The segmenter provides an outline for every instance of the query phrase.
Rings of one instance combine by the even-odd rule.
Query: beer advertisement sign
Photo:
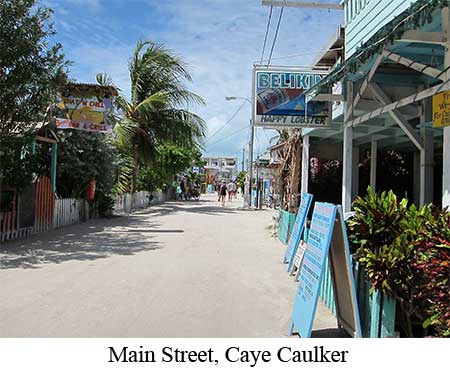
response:
[[[325,128],[330,127],[330,103],[326,102],[306,101],[305,92],[323,79],[326,75],[326,70],[300,69],[291,69],[291,68],[255,66],[253,79],[254,83],[253,97],[254,125],[259,126],[274,128],[286,127],[291,128]]]

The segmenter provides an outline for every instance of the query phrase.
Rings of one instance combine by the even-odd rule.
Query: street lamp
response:
[[[250,137],[249,144],[248,167],[248,174],[249,178],[248,187],[244,193],[244,207],[251,207],[251,196],[252,176],[253,170],[252,166],[253,162],[253,154],[254,132],[254,128],[251,118],[250,121]],[[248,101],[252,106],[252,102],[248,97],[231,96],[227,96],[225,99],[228,101],[235,100],[239,99]]]

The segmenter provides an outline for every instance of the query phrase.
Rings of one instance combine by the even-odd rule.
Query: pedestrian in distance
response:
[[[228,194],[228,201],[231,202],[233,197],[233,181],[230,181],[227,186]]]
[[[227,186],[224,179],[222,182],[219,189],[219,203],[220,201],[222,202],[222,206],[225,206],[225,200],[227,193]]]
[[[185,184],[184,180],[182,179],[179,185],[181,192],[180,196],[180,200],[182,200],[186,197],[186,193]]]

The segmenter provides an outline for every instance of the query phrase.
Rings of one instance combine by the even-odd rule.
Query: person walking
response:
[[[234,188],[232,187],[234,186],[233,181],[230,181],[227,186],[228,194],[228,201],[231,202],[233,197]]]
[[[219,203],[220,201],[222,202],[222,206],[225,206],[225,200],[227,193],[227,186],[224,179],[222,182],[219,189]]]
[[[181,192],[180,196],[180,200],[187,199],[185,198],[186,196],[186,192],[184,180],[182,179],[179,185]]]

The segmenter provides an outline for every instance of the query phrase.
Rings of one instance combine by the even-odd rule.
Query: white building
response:
[[[224,179],[229,180],[236,177],[238,173],[237,164],[237,158],[231,157],[217,157],[203,156],[202,158],[206,163],[204,167],[205,173],[215,180],[219,180]]]

